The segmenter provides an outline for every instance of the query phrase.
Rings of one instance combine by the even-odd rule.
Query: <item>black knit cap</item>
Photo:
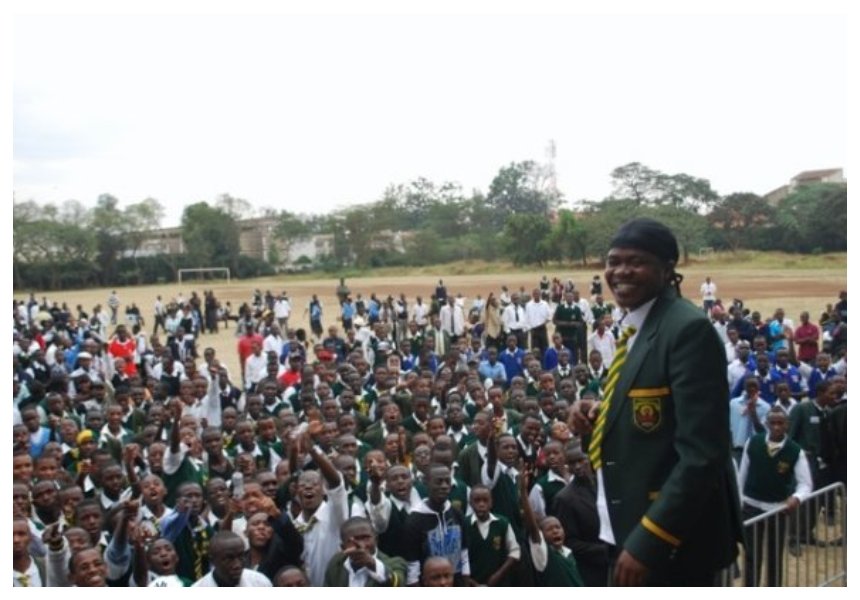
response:
[[[653,219],[641,217],[630,220],[621,225],[610,243],[610,248],[632,248],[642,250],[651,253],[665,262],[678,263],[679,253],[677,241],[671,230],[663,224]]]

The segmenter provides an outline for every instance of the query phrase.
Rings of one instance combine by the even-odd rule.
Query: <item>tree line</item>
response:
[[[705,247],[717,250],[777,250],[803,253],[847,251],[847,185],[820,183],[800,186],[774,205],[754,193],[740,192],[719,196],[707,180],[682,173],[668,174],[634,162],[611,171],[612,193],[602,200],[579,200],[572,209],[553,185],[548,168],[530,160],[502,166],[486,190],[465,191],[453,182],[436,183],[424,178],[388,187],[378,200],[341,209],[322,216],[264,209],[256,214],[276,218],[275,237],[286,247],[320,233],[332,236],[332,252],[314,262],[307,257],[298,260],[328,271],[385,266],[422,266],[470,259],[509,260],[518,265],[543,265],[553,261],[584,264],[603,255],[618,224],[634,216],[652,216],[675,230],[685,260]],[[162,223],[164,207],[152,197],[120,209],[117,198],[105,193],[91,210],[74,200],[59,206],[38,204],[32,201],[13,203],[14,287],[47,289],[172,281],[179,267],[228,266],[237,278],[273,274],[285,258],[272,246],[266,263],[240,254],[238,221],[256,213],[248,201],[224,194],[211,203],[199,202],[185,206],[181,227],[184,255],[138,256],[143,243]],[[400,234],[400,246],[394,250],[393,233]]]

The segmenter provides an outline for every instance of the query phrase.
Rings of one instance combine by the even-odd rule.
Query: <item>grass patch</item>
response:
[[[690,265],[706,265],[718,268],[740,266],[747,268],[801,269],[825,269],[829,270],[838,269],[847,270],[847,253],[807,254],[794,254],[779,252],[740,251],[736,253],[724,252],[702,257],[697,257],[690,261]]]
[[[285,277],[293,281],[305,281],[323,278],[411,277],[417,276],[488,275],[546,272],[557,273],[602,272],[603,262],[595,257],[589,259],[585,266],[580,262],[553,262],[542,265],[515,265],[508,261],[463,260],[443,264],[415,267],[388,267],[361,269],[352,268],[337,272],[315,271],[297,274],[280,275],[259,280],[283,281]],[[776,252],[740,251],[736,253],[720,252],[705,256],[691,257],[689,263],[681,265],[680,269],[707,270],[717,271],[741,267],[746,269],[831,270],[847,270],[847,253],[813,254],[806,255]]]

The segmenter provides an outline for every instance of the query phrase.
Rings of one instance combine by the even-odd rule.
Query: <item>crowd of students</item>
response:
[[[107,301],[111,314],[31,299],[14,303],[13,504],[13,586],[382,586],[419,585],[606,586],[614,549],[600,539],[595,505],[596,491],[587,454],[588,439],[576,436],[568,425],[570,405],[579,398],[600,399],[617,337],[618,309],[604,299],[597,275],[583,294],[572,281],[543,278],[533,290],[502,290],[468,301],[439,282],[427,299],[354,297],[341,280],[338,315],[323,329],[322,305],[315,296],[305,311],[311,329],[291,328],[288,296],[256,292],[234,317],[207,291],[196,302],[157,300],[154,321],[163,334],[147,336],[138,306],[126,305],[127,324],[117,324],[121,302],[115,292]],[[730,424],[747,516],[782,505],[790,511],[813,490],[834,481],[846,482],[847,298],[845,294],[813,324],[804,312],[796,329],[780,309],[768,321],[736,300],[729,305],[709,297],[706,308],[726,346],[726,371],[732,392]],[[232,374],[203,341],[226,318],[234,318],[241,372]],[[793,541],[815,543],[813,523]],[[768,571],[768,582],[778,582],[779,573]]]

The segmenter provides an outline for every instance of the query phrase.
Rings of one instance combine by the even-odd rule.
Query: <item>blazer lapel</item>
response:
[[[610,410],[607,416],[606,431],[610,430],[620,415],[625,413],[628,401],[628,394],[637,376],[645,358],[649,355],[654,338],[658,331],[668,305],[664,299],[668,293],[674,293],[666,291],[652,307],[641,330],[635,339],[633,347],[630,351],[623,366],[622,373],[611,400]]]

